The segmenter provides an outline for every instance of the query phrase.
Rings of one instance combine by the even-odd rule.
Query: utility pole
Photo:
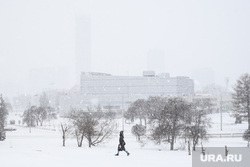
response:
[[[222,96],[221,94],[220,105],[220,120],[221,132],[222,130]]]
[[[122,95],[122,129],[124,132],[124,97]]]

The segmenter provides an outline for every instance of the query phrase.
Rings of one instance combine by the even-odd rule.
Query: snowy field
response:
[[[192,167],[192,156],[188,156],[187,150],[169,151],[169,145],[165,145],[159,146],[149,142],[143,147],[136,141],[134,136],[131,134],[130,129],[132,125],[125,124],[125,133],[126,149],[132,154],[128,156],[122,151],[118,157],[114,156],[117,151],[118,140],[119,136],[119,128],[116,133],[111,139],[105,143],[96,147],[88,148],[86,141],[81,149],[76,146],[76,140],[72,138],[66,140],[66,147],[62,147],[62,142],[61,133],[57,125],[50,126],[51,129],[57,129],[55,130],[45,130],[34,128],[31,129],[31,133],[29,133],[29,128],[20,126],[11,126],[12,128],[16,128],[16,131],[10,131],[6,132],[7,138],[6,140],[0,142],[0,152],[1,166],[8,167],[56,167],[80,166],[101,167],[99,166],[108,167],[113,167],[117,166],[122,167],[136,167],[140,166],[145,167],[150,167],[154,166],[161,167],[171,166],[178,167]],[[213,125],[209,133],[232,133],[237,132],[242,133],[247,127],[246,123],[239,125],[234,125],[234,119],[225,113],[224,115],[223,127],[223,131],[220,131],[220,115],[216,114],[210,115],[213,121]],[[204,147],[214,146],[215,147],[223,147],[226,145],[229,147],[246,147],[246,142],[240,137],[228,137],[226,138],[212,138],[207,142],[203,143]],[[13,118],[18,119],[16,115],[9,116]],[[175,145],[179,145],[178,141]]]

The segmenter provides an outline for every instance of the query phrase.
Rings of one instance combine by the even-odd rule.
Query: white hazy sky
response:
[[[94,0],[90,1],[78,0],[0,0],[0,92],[7,94],[28,91],[29,70],[34,69],[63,68],[68,70],[71,85],[74,85],[75,61],[75,20],[78,15],[91,15],[91,60],[92,71],[110,73],[114,75],[141,75],[143,70],[147,70],[148,64],[148,53],[154,50],[164,54],[164,71],[156,72],[167,72],[174,76],[189,76],[194,79],[203,71],[212,79],[218,84],[224,85],[225,77],[229,77],[231,85],[242,74],[250,71],[250,9],[250,1],[246,0],[125,0]]]

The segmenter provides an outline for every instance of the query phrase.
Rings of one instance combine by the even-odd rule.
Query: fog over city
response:
[[[158,73],[168,73],[172,76],[187,76],[194,80],[196,91],[206,85],[213,84],[226,86],[225,80],[229,81],[230,89],[242,74],[250,71],[250,49],[250,35],[249,8],[250,2],[246,0],[239,1],[217,0],[204,1],[194,0],[187,1],[181,0],[128,0],[124,1],[110,0],[52,0],[0,0],[0,92],[5,96],[13,96],[18,94],[42,92],[47,89],[69,89],[79,84],[80,77],[79,70],[108,73],[113,75],[142,76],[142,71],[152,70]],[[80,60],[77,55],[82,50],[88,55],[89,59],[83,59],[83,69],[77,69]],[[81,35],[79,28],[82,19],[88,22],[87,28],[82,32],[86,35]],[[78,43],[82,36],[86,45],[82,47]],[[34,88],[34,84],[39,85]]]
[[[179,167],[250,166],[250,86],[250,0],[244,0],[0,0],[0,166],[13,167],[66,167],[70,166],[113,167]]]

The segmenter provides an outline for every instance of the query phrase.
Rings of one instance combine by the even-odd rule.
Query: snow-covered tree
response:
[[[34,127],[36,125],[36,121],[35,110],[38,108],[35,106],[31,106],[31,107],[24,111],[23,116],[22,114],[23,119],[23,123],[26,123],[27,125],[27,126],[31,127],[29,126]]]
[[[52,107],[47,107],[45,108],[46,114],[46,120],[51,121],[49,120],[57,119],[57,114],[54,108]]]
[[[30,108],[24,111],[23,116],[23,122],[27,124],[29,126],[38,126],[40,123],[40,126],[42,126],[44,121],[47,120],[55,119],[57,118],[57,114],[55,112],[54,108],[48,107],[41,107],[31,106]]]
[[[190,106],[187,102],[180,98],[167,98],[165,104],[164,109],[158,112],[155,116],[150,119],[153,119],[149,122],[151,122],[152,131],[151,129],[151,138],[158,143],[162,142],[166,142],[170,143],[170,150],[173,150],[174,148],[175,139],[181,134],[181,130],[183,130],[184,126],[184,113],[189,111],[190,110]]]
[[[6,117],[8,114],[8,112],[6,104],[1,94],[0,96],[0,139],[2,138],[1,136],[3,132],[6,119]]]
[[[164,108],[165,107],[166,99],[166,98],[159,96],[151,96],[147,99],[146,104],[147,112],[149,120],[149,124],[152,120],[159,119],[160,113]]]
[[[136,124],[136,125],[132,127],[131,131],[133,135],[135,135],[138,141],[140,141],[141,136],[147,135],[146,134],[146,126]]]
[[[89,147],[94,146],[103,142],[110,137],[115,130],[116,129],[116,125],[113,119],[105,115],[105,113],[89,111],[90,112],[83,112],[82,110],[78,110],[72,109],[68,116],[71,119],[74,126],[75,131],[75,135],[77,139],[78,147],[81,147],[84,137],[87,139],[88,145]]]
[[[250,130],[250,76],[247,72],[246,74],[244,74],[238,79],[236,84],[234,88],[234,93],[232,94],[233,100],[233,109],[235,113],[236,117],[238,115],[244,115],[247,117],[248,121],[248,130]]]
[[[69,136],[72,132],[72,125],[68,119],[60,123],[62,134],[63,143],[63,147],[65,147],[66,143],[66,139],[68,135]]]
[[[67,118],[69,118],[71,121],[74,127],[74,134],[76,138],[78,147],[82,147],[82,144],[84,136],[84,114],[82,110],[72,109],[70,109],[72,110],[68,113]]]
[[[191,105],[191,109],[184,113],[185,119],[185,124],[183,136],[192,142],[193,150],[194,151],[195,151],[196,145],[203,140],[207,140],[208,139],[207,132],[207,128],[210,127],[210,120],[207,116],[207,114],[208,112],[209,114],[213,107],[213,105],[210,99],[195,99]]]
[[[142,125],[142,121],[143,119],[146,127],[147,110],[146,101],[147,100],[142,99],[139,99],[135,101],[136,102],[131,103],[127,111],[126,113],[125,111],[124,117],[127,119],[131,119],[131,121],[134,121],[134,119],[139,119],[140,121],[140,125]]]
[[[248,143],[247,145],[249,148],[250,144],[250,130],[247,129],[244,133],[243,135],[243,139],[247,141]]]
[[[43,121],[47,118],[47,113],[44,107],[38,107],[37,109],[37,106],[34,110],[34,114],[37,127],[38,126],[40,122],[40,126],[42,126],[43,125]]]

